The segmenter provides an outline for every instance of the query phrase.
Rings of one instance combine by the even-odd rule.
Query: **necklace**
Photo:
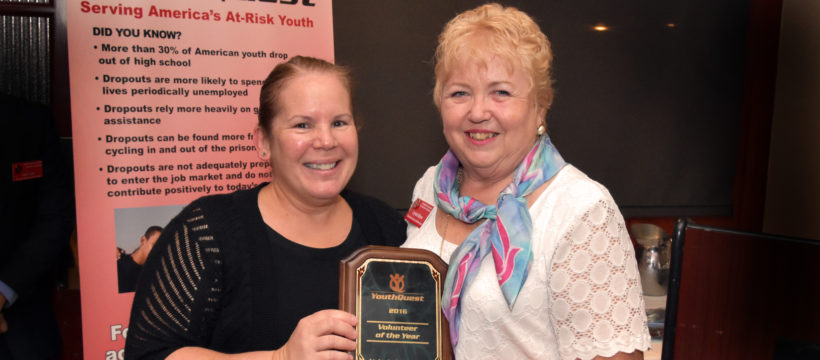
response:
[[[463,185],[464,177],[463,171],[463,167],[459,166],[456,173],[457,186],[460,187]]]
[[[447,233],[448,228],[451,216],[445,212],[444,212],[445,220],[443,232],[439,252],[439,256],[443,258],[443,250]],[[458,187],[463,183],[463,167],[459,166],[456,174]]]
[[[439,256],[443,258],[443,249],[445,241],[445,239],[447,235],[448,226],[450,221],[450,216],[444,212],[445,220],[443,232],[443,233],[440,246],[439,255]]]

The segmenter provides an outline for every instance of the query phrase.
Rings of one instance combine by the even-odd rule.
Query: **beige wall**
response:
[[[774,114],[772,126],[770,153],[764,223],[764,232],[807,238],[820,239],[820,73],[820,0],[784,0],[783,5],[778,60]]]

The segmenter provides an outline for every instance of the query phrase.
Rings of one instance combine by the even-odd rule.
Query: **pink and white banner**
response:
[[[297,55],[309,55],[333,61],[332,1],[321,0],[166,0],[68,1],[67,20],[72,111],[84,351],[86,359],[121,359],[133,293],[118,280],[118,259],[138,253],[146,231],[152,226],[164,226],[184,205],[201,196],[250,187],[269,178],[269,166],[256,157],[251,137],[256,120],[260,84],[275,65]]]

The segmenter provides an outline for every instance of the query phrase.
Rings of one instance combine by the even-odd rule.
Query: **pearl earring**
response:
[[[539,125],[537,129],[537,135],[540,136],[544,134],[545,132],[545,127],[542,123],[542,125]]]

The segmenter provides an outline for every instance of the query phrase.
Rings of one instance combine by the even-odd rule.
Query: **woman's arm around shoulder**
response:
[[[385,202],[373,197],[346,190],[343,194],[345,199],[353,210],[358,222],[362,229],[370,245],[375,245],[399,246],[406,239],[406,224],[400,213]]]

